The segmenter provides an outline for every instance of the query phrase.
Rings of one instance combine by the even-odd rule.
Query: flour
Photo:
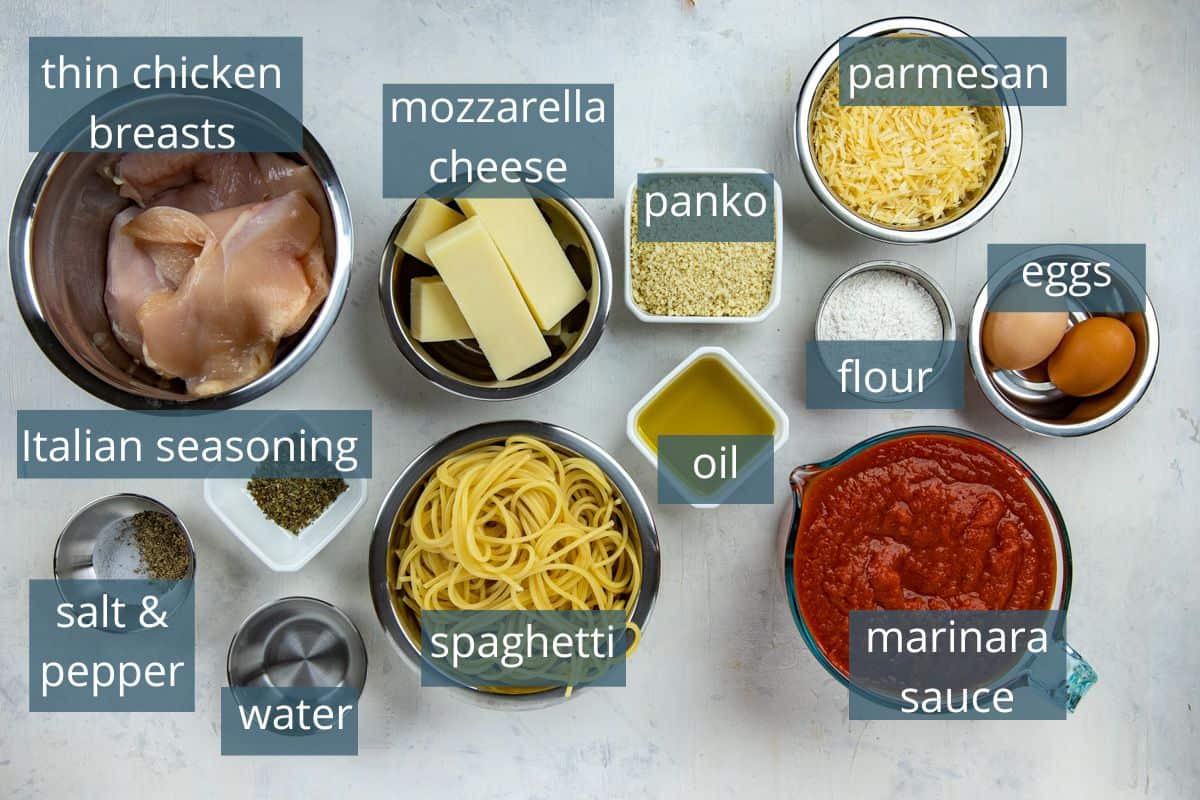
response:
[[[892,341],[899,340],[941,340],[943,336],[941,316],[930,293],[911,277],[886,269],[863,271],[841,283],[827,299],[817,324],[817,339],[825,341],[866,340]]]

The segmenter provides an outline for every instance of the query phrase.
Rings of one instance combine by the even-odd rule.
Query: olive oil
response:
[[[735,373],[719,359],[713,356],[704,356],[692,363],[654,396],[636,418],[637,433],[653,451],[657,453],[657,438],[664,435],[774,435],[776,426],[771,413]]]

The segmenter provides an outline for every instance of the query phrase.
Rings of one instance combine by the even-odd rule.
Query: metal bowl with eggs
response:
[[[464,397],[487,400],[507,400],[533,396],[560,381],[581,364],[595,348],[605,328],[612,298],[612,269],[607,249],[597,226],[579,201],[549,183],[531,185],[537,206],[586,291],[585,299],[563,318],[556,332],[545,335],[551,356],[508,380],[498,380],[474,338],[422,343],[414,336],[410,289],[415,279],[438,274],[433,267],[403,251],[395,241],[416,203],[409,206],[394,226],[382,255],[378,291],[384,316],[397,348],[422,376],[441,389]],[[456,195],[467,189],[464,182],[449,184],[438,199],[452,203]]]
[[[1002,415],[1029,432],[1050,437],[1076,437],[1100,431],[1124,417],[1144,395],[1154,375],[1159,355],[1159,334],[1156,314],[1147,292],[1133,272],[1114,260],[1109,269],[1112,280],[1106,291],[1113,311],[1096,312],[1069,296],[1062,299],[1062,310],[996,311],[997,299],[1014,290],[1022,279],[1023,258],[1013,260],[994,272],[980,291],[973,308],[969,328],[968,350],[972,369],[983,394]],[[1106,255],[1084,247],[1072,246],[1069,258],[1103,260]],[[1029,254],[1044,257],[1060,255],[1061,248],[1041,248]]]

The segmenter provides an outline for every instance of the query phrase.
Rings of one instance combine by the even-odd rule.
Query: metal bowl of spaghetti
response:
[[[580,600],[595,610],[624,610],[629,628],[626,643],[636,645],[653,609],[660,579],[660,544],[650,507],[629,474],[601,447],[569,429],[537,421],[505,421],[477,425],[452,434],[423,452],[399,475],[380,508],[370,546],[368,579],[378,620],[407,664],[415,670],[436,669],[422,654],[421,611],[525,608],[530,597],[541,597],[534,610],[578,609]],[[449,691],[482,707],[511,710],[539,708],[558,703],[587,687],[502,689],[450,680]],[[555,548],[520,570],[514,547],[503,539],[523,537],[564,525],[578,528],[572,568],[559,570],[553,560],[562,557]],[[458,559],[454,539],[472,535],[486,525],[490,527],[486,558],[465,567]],[[479,495],[453,502],[469,483],[473,489],[487,483]],[[491,482],[469,480],[482,469],[490,469]],[[541,492],[546,502],[520,500],[526,492]],[[580,576],[582,571],[603,570],[596,583]],[[504,503],[522,503],[522,513],[508,514]]]

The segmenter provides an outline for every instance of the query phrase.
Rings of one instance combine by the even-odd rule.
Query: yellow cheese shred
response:
[[[839,84],[836,66],[818,99],[810,130],[814,159],[826,185],[851,211],[872,221],[896,227],[923,227],[937,222],[974,199],[990,180],[990,167],[1001,144],[1001,130],[991,129],[977,108],[962,106],[844,106],[839,103]]]

